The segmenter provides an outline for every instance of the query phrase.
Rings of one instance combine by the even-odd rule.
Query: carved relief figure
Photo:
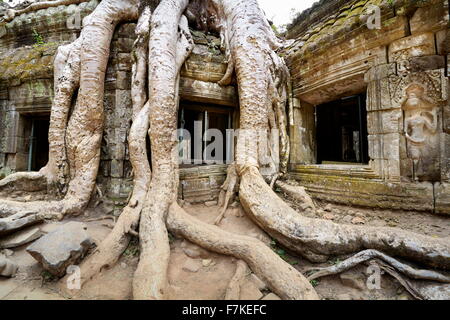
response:
[[[425,96],[425,90],[421,85],[413,84],[407,88],[406,93],[407,97],[402,106],[404,113],[404,129],[407,142],[407,148],[408,156],[413,162],[413,180],[418,181],[420,177],[427,178],[431,175],[434,170],[433,165],[435,159],[438,146],[437,140],[438,122],[438,117],[436,105],[427,100]]]

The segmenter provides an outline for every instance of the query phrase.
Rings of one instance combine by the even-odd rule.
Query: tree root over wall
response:
[[[168,279],[167,272],[170,254],[168,231],[179,235],[211,251],[235,257],[239,261],[234,281],[238,281],[247,266],[283,299],[320,299],[308,279],[278,256],[259,240],[226,232],[214,225],[208,225],[187,214],[177,203],[178,175],[177,122],[180,69],[194,47],[188,23],[220,33],[228,57],[228,69],[220,84],[227,85],[236,73],[240,102],[240,128],[234,165],[230,167],[228,178],[221,195],[222,211],[215,222],[218,226],[234,192],[238,191],[242,205],[253,221],[285,247],[313,262],[323,262],[332,256],[362,253],[334,269],[320,271],[316,276],[339,272],[367,260],[380,259],[406,276],[448,282],[449,278],[434,271],[416,270],[386,255],[390,254],[412,260],[434,268],[450,269],[450,245],[448,241],[415,234],[398,229],[345,226],[322,220],[306,218],[292,209],[277,196],[266,182],[288,190],[291,196],[315,209],[314,203],[302,189],[298,191],[278,180],[286,172],[290,149],[287,131],[286,115],[289,87],[289,72],[284,61],[276,52],[284,44],[274,34],[256,0],[143,0],[138,4],[137,0],[104,0],[86,20],[79,39],[69,45],[60,48],[55,59],[55,97],[51,112],[49,164],[38,173],[19,173],[0,181],[0,191],[21,189],[26,192],[33,181],[40,181],[39,186],[62,200],[36,202],[0,201],[0,226],[34,222],[44,217],[61,218],[68,214],[80,214],[86,206],[94,190],[99,164],[101,138],[103,133],[103,91],[110,44],[115,26],[122,21],[138,21],[132,59],[133,122],[128,141],[134,176],[134,191],[111,233],[80,266],[83,284],[118,261],[133,236],[139,237],[141,249],[140,260],[132,282],[134,299],[163,299],[168,297]],[[152,162],[147,162],[146,137],[150,137]],[[236,297],[236,293],[231,282],[228,298]],[[77,89],[78,95],[70,115],[71,101]]]

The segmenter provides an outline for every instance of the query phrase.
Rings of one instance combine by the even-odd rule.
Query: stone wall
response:
[[[450,153],[449,136],[449,80],[448,76],[449,30],[449,9],[447,0],[409,1],[399,1],[396,6],[389,6],[387,2],[374,0],[346,1],[331,0],[318,5],[309,12],[309,25],[300,20],[286,33],[296,41],[286,54],[293,80],[293,94],[297,100],[294,105],[296,109],[292,139],[293,150],[291,165],[294,175],[320,197],[324,198],[327,190],[331,198],[338,202],[349,202],[348,197],[358,198],[357,204],[371,205],[371,200],[361,196],[360,191],[364,184],[347,181],[349,190],[340,192],[335,177],[351,178],[338,170],[328,170],[325,175],[313,176],[301,165],[315,165],[314,145],[311,141],[311,121],[314,106],[363,92],[367,93],[367,116],[370,165],[366,169],[372,170],[374,177],[365,177],[367,193],[386,198],[386,207],[408,207],[403,200],[397,200],[396,196],[409,195],[421,200],[417,208],[442,213],[450,213],[448,186]],[[380,8],[381,28],[368,28],[366,11],[374,4]],[[319,166],[315,166],[316,174],[325,171]],[[381,187],[373,188],[374,179]],[[398,190],[403,190],[403,194],[394,195]],[[392,189],[395,184],[403,188]],[[319,192],[320,184],[324,190]]]
[[[96,7],[98,1],[94,0],[80,5],[61,6],[19,16],[9,23],[0,27],[0,169],[7,168],[17,172],[27,170],[30,131],[26,126],[27,117],[39,115],[49,115],[53,96],[53,60],[58,46],[70,42],[77,38],[81,29],[79,22]],[[127,141],[130,127],[132,109],[130,92],[131,78],[131,51],[135,38],[135,23],[124,23],[118,26],[112,40],[110,57],[106,74],[104,103],[105,111],[105,128],[101,152],[101,159],[98,183],[103,193],[117,204],[127,199],[132,187],[132,170],[129,160],[128,145]],[[220,50],[220,39],[200,32],[193,32],[196,45],[193,52],[181,70],[180,97],[183,101],[188,101],[236,107],[238,103],[236,86],[220,87],[217,83],[226,71],[225,57]],[[189,170],[181,174],[182,180],[188,180],[184,185],[185,194],[194,198],[203,198],[209,200],[215,198],[227,172],[221,167],[206,167],[201,174]],[[208,179],[208,190],[200,187],[208,174],[216,178]],[[44,44],[37,44],[33,33],[41,35]]]

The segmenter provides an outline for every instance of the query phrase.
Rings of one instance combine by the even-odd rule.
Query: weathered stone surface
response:
[[[432,56],[416,57],[412,58],[411,61],[411,72],[417,72],[429,70],[433,70],[438,69],[445,68],[445,57],[440,55],[430,55]]]
[[[283,300],[280,297],[273,293],[270,293],[267,295],[262,299],[260,300],[270,300],[268,301],[272,300],[274,301],[279,300]]]
[[[434,31],[447,28],[449,19],[448,10],[448,2],[444,1],[435,1],[432,5],[417,9],[414,14],[410,20],[410,26],[412,34],[417,34],[423,32],[430,31]]]
[[[436,183],[435,186],[436,202],[435,200],[436,206],[435,211],[436,213],[450,215],[450,183]]]
[[[18,247],[25,244],[29,243],[41,237],[42,233],[39,228],[32,228],[30,229],[21,231],[13,234],[9,236],[5,237],[0,240],[0,249],[5,247],[5,249]]]
[[[27,248],[27,250],[36,260],[42,264],[43,268],[50,272],[52,274],[59,277],[64,275],[68,266],[78,264],[93,244],[92,240],[87,232],[87,228],[83,223],[75,222],[69,222],[60,227],[56,230],[39,239]]]
[[[427,33],[423,33],[418,35],[414,35],[394,41],[389,48],[389,55],[390,61],[397,61],[406,60],[412,57],[417,57],[431,55],[435,55],[435,38],[433,33],[429,32]]]
[[[193,259],[209,259],[211,255],[209,252],[202,248],[186,240],[185,240],[181,243],[181,247],[184,253],[189,257]]]
[[[351,177],[349,173],[344,174],[339,172],[323,174],[321,170],[316,167],[314,172],[309,173],[303,172],[293,172],[289,174],[290,178],[301,181],[301,185],[305,187],[308,193],[315,199],[341,204],[389,209],[396,209],[434,212],[434,198],[433,185],[429,183],[386,182],[378,179],[355,177]],[[323,169],[324,173],[327,169]]]
[[[364,290],[366,287],[363,279],[360,277],[352,273],[346,273],[340,274],[340,279],[343,285],[349,287],[360,290]]]
[[[197,273],[202,267],[202,262],[198,260],[191,259],[187,259],[182,268],[184,271],[193,273]]]
[[[10,260],[5,258],[2,256],[0,256],[0,276],[7,277],[12,277],[16,274],[18,267],[15,263]]]
[[[263,295],[256,285],[251,281],[247,280],[241,285],[240,300],[249,300],[253,301],[256,300],[260,300],[263,296]]]

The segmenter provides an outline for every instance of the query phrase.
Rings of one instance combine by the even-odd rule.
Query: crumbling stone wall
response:
[[[292,152],[291,165],[295,176],[323,199],[340,202],[350,202],[360,205],[369,205],[373,202],[382,207],[407,208],[450,213],[449,170],[450,149],[448,129],[449,89],[448,67],[449,11],[447,0],[411,1],[407,0],[391,2],[374,0],[344,1],[333,0],[320,3],[290,27],[287,36],[296,40],[287,53],[293,80],[293,87],[295,124],[292,129]],[[310,142],[311,126],[310,114],[317,105],[362,92],[367,92],[367,114],[370,167],[348,169],[315,167],[317,172],[313,173],[304,165],[315,165],[314,144]],[[374,28],[368,25],[368,17],[376,12],[368,10],[372,5],[380,9],[380,25]],[[361,177],[368,184],[360,184]],[[407,205],[408,198],[413,204]],[[321,177],[314,176],[321,172]]]
[[[0,170],[27,171],[30,134],[25,125],[26,116],[49,115],[53,96],[53,58],[59,45],[70,42],[78,37],[82,19],[90,13],[98,5],[98,0],[93,0],[82,4],[56,7],[18,16],[13,21],[0,27]],[[119,206],[127,199],[132,187],[132,172],[129,157],[127,140],[131,123],[132,106],[130,93],[131,79],[131,51],[135,38],[135,23],[125,23],[118,26],[113,38],[105,83],[105,129],[103,139],[98,186],[102,193]],[[226,70],[225,56],[220,49],[220,39],[194,30],[193,35],[196,47],[181,71],[180,96],[181,100],[236,107],[238,103],[236,86],[220,87],[217,83],[223,76]],[[192,198],[211,200],[215,197],[226,174],[226,168],[219,166],[203,169],[202,174],[190,169],[182,176],[184,193]],[[44,43],[38,44],[34,35],[40,35]]]

